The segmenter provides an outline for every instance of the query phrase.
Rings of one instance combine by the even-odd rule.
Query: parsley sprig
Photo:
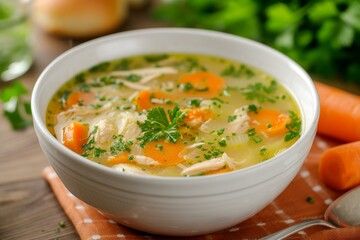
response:
[[[140,142],[140,146],[144,147],[148,142],[155,142],[161,139],[174,143],[176,143],[181,136],[182,136],[179,130],[179,125],[183,120],[186,113],[182,112],[178,106],[175,106],[173,110],[168,110],[167,115],[163,107],[158,107],[147,110],[147,117],[144,123],[138,123],[143,135],[139,137]]]
[[[250,84],[245,87],[241,89],[242,94],[244,95],[245,99],[250,100],[256,100],[260,103],[267,102],[273,103],[276,101],[276,97],[272,95],[277,91],[277,84],[275,80],[272,80],[268,86],[267,86],[260,82],[252,84]]]

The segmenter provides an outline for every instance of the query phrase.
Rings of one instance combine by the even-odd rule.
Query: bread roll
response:
[[[34,21],[46,31],[58,35],[79,38],[87,38],[94,37],[110,33],[122,24],[126,17],[128,11],[127,4],[127,0],[35,0],[33,7],[33,13]]]

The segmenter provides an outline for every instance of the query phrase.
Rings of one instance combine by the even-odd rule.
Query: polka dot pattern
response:
[[[259,213],[247,220],[225,230],[203,236],[189,237],[185,239],[194,240],[212,240],[235,239],[256,239],[270,234],[280,229],[291,226],[297,223],[305,220],[322,218],[326,209],[331,202],[341,194],[330,189],[323,185],[318,175],[318,162],[319,158],[326,149],[337,144],[331,141],[318,137],[316,137],[312,148],[304,164],[296,177],[281,195]],[[113,220],[106,217],[98,211],[78,199],[66,189],[52,168],[49,167],[44,169],[43,175],[50,184],[61,205],[69,217],[76,229],[81,239],[92,240],[107,239],[129,239],[133,240],[150,239],[156,240],[169,238],[146,234],[124,227]],[[291,239],[305,239],[311,236],[318,236],[318,231],[327,232],[321,227],[314,227],[302,230],[292,236]],[[317,240],[322,238],[310,238],[313,240]],[[306,199],[312,198],[311,202]],[[121,222],[127,223],[125,219]],[[134,215],[135,218],[140,216]]]

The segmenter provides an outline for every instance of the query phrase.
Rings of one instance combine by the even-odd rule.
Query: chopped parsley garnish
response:
[[[258,136],[254,136],[253,139],[255,143],[257,143],[262,142],[262,138]]]
[[[306,198],[306,202],[311,204],[315,202],[314,198],[309,196],[309,197]]]
[[[112,76],[103,76],[99,78],[100,83],[102,83],[102,85],[113,85],[117,83],[117,81],[116,77]]]
[[[193,84],[192,84],[188,82],[185,83],[187,84],[181,84],[180,83],[179,88],[185,92],[187,92],[193,89],[194,88]]]
[[[169,56],[166,54],[158,54],[154,55],[148,55],[143,58],[148,62],[152,62],[150,63],[156,62],[167,59]]]
[[[235,121],[237,117],[237,115],[230,115],[232,116],[228,116],[228,123]]]
[[[248,129],[247,134],[248,132],[248,136],[250,136],[250,137],[255,135],[256,134],[255,129],[256,128],[250,128],[252,129]]]
[[[134,74],[129,74],[131,75],[128,75],[124,78],[127,80],[131,82],[136,82],[140,81],[142,77],[138,75]]]
[[[179,130],[178,124],[183,121],[185,114],[184,112],[181,112],[178,106],[175,106],[173,110],[169,110],[167,115],[163,107],[157,107],[147,110],[147,117],[144,123],[138,123],[143,135],[138,138],[140,140],[140,144],[143,148],[148,142],[154,142],[163,139],[172,143],[176,143],[181,136],[182,136]]]
[[[226,141],[227,140],[223,139],[217,143],[222,147],[226,147],[227,145]]]
[[[223,134],[225,130],[225,128],[223,128],[218,130],[217,131],[217,135],[219,136]]]
[[[238,77],[240,76],[239,69],[241,68],[236,69],[234,65],[232,63],[228,68],[224,69],[221,73],[222,76],[227,76]]]
[[[80,85],[78,89],[81,91],[86,92],[90,92],[90,86],[87,84],[84,84]]]
[[[164,150],[163,149],[163,145],[156,145],[156,149],[158,149],[160,151]]]
[[[121,152],[125,152],[123,151],[129,152],[131,151],[130,146],[134,145],[133,144],[133,141],[129,140],[130,141],[124,141],[123,136],[121,135],[115,135],[114,134],[113,139],[115,139],[118,141],[114,141],[110,147],[110,151],[112,155],[116,155]]]
[[[95,134],[97,132],[98,128],[98,127],[96,124],[91,131],[90,134]]]
[[[264,147],[260,149],[260,155],[263,156],[264,156],[267,150],[268,149]]]
[[[218,102],[221,103],[225,103],[222,99],[215,97],[210,99],[214,101],[214,103]]]
[[[75,81],[77,84],[84,83],[85,81],[85,73],[80,73],[78,74],[74,77]]]
[[[249,129],[248,129],[247,133],[250,138],[251,136],[251,138],[255,143],[259,143],[262,142],[263,139],[259,136],[256,133],[255,128],[251,128]]]
[[[191,72],[195,70],[207,71],[206,67],[203,66],[199,64],[198,60],[194,58],[190,57],[189,57],[177,63],[177,66],[183,68],[188,72]]]
[[[98,72],[106,72],[110,64],[109,62],[104,62],[102,63],[101,63],[97,65],[96,65],[89,69],[89,72],[93,73]]]
[[[301,129],[302,123],[301,119],[297,116],[295,112],[289,110],[291,122],[287,124],[286,123],[287,132],[284,139],[286,142],[291,140],[300,136]]]
[[[91,107],[95,109],[98,109],[102,107],[104,105],[102,104],[90,104],[90,108]]]
[[[258,107],[256,105],[252,104],[248,106],[248,112],[254,112],[256,115],[258,112]]]
[[[191,106],[200,107],[201,100],[199,99],[191,99],[187,101],[187,104]]]
[[[242,94],[244,95],[246,100],[250,100],[252,101],[256,100],[261,103],[266,102],[274,103],[276,101],[276,97],[271,95],[276,92],[278,87],[276,81],[272,80],[269,86],[265,86],[264,84],[259,82],[257,83],[247,85],[246,87],[241,89]]]
[[[130,69],[130,65],[131,61],[129,59],[125,58],[126,59],[122,59],[119,61],[114,63],[114,70],[128,70]]]
[[[240,65],[236,68],[232,63],[228,68],[224,69],[221,73],[222,76],[236,77],[240,77],[240,76],[244,75],[248,78],[250,78],[254,76],[255,74],[253,71],[246,66],[244,65]]]
[[[204,92],[209,90],[209,88],[207,87],[201,88],[197,88],[192,84],[188,82],[184,83],[186,84],[180,84],[179,83],[178,88],[185,92],[190,92],[188,91],[193,90],[199,92]]]
[[[83,149],[85,150],[82,156],[87,157],[92,156],[94,158],[98,158],[102,155],[100,154],[106,153],[106,150],[98,147],[95,147],[95,140],[93,136],[87,143],[83,145]]]

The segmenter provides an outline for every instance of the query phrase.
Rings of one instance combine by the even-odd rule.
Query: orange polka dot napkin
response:
[[[318,171],[318,161],[322,153],[328,148],[336,145],[337,143],[317,136],[307,159],[296,177],[283,193],[264,209],[253,217],[228,229],[206,235],[186,238],[192,240],[217,240],[240,239],[255,239],[260,238],[304,220],[322,218],[326,209],[331,202],[343,193],[334,191],[324,186],[319,178]],[[43,172],[43,176],[49,183],[62,207],[72,222],[82,240],[112,239],[152,239],[156,240],[167,239],[174,239],[171,237],[152,235],[127,228],[104,216],[97,210],[78,199],[67,190],[51,167],[46,167]],[[313,240],[328,239],[332,240],[339,239],[351,240],[360,239],[360,227],[334,229],[330,229],[320,226],[316,226],[299,231],[286,239],[300,239]]]

